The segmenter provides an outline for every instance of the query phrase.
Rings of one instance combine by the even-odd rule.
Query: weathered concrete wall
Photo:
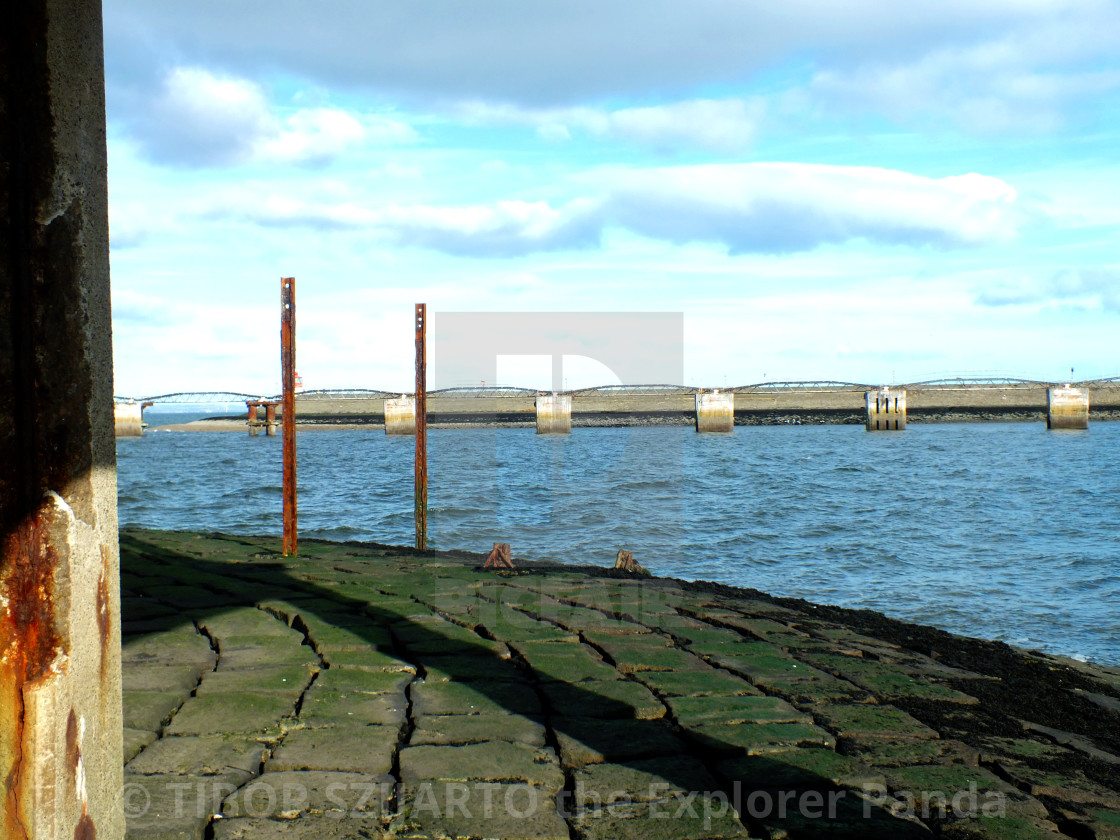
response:
[[[127,437],[142,436],[143,428],[141,403],[114,403],[114,410],[115,437]]]
[[[117,800],[122,780],[119,589],[108,244],[103,56],[100,0],[22,0],[0,6],[0,425],[0,781],[0,835],[6,840],[119,840],[125,829]]]
[[[416,398],[403,397],[385,400],[383,404],[385,432],[390,435],[414,435],[416,431]]]
[[[866,392],[866,430],[871,431],[900,431],[905,430],[907,417],[907,391],[885,387],[875,391]]]
[[[1048,392],[1048,409],[1047,424],[1049,429],[1084,429],[1088,427],[1090,406],[1089,395],[1085,389],[1066,386],[1059,388],[1051,388]]]
[[[695,402],[695,428],[697,432],[732,432],[734,425],[734,409],[735,395],[731,393],[697,393],[694,398]]]
[[[572,397],[568,395],[549,394],[551,395],[539,395],[536,399],[536,434],[568,434],[571,430]]]

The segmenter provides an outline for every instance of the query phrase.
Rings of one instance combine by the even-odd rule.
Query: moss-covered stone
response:
[[[649,720],[665,717],[666,707],[643,685],[637,682],[624,680],[597,680],[573,684],[550,682],[542,685],[542,690],[546,697],[550,708],[557,714],[566,715],[577,713],[582,716],[619,719],[630,718]]]
[[[398,726],[358,725],[347,725],[330,728],[301,729],[289,732],[265,765],[266,771],[315,770],[343,771],[369,774],[388,774],[392,768],[400,731]]]
[[[542,712],[538,695],[532,687],[519,683],[479,683],[469,684],[450,682],[420,682],[413,684],[412,696],[415,715],[479,714],[503,714],[538,715]]]
[[[812,723],[812,717],[798,710],[779,698],[746,695],[733,697],[715,697],[671,698],[668,702],[674,716],[682,727],[690,728],[703,724],[792,723]]]
[[[546,738],[545,728],[540,721],[519,715],[503,714],[480,714],[476,715],[453,715],[421,716],[417,718],[409,743],[413,745],[449,745],[486,743],[496,741],[511,741],[537,747],[544,747]]]
[[[165,735],[200,735],[246,733],[261,732],[277,725],[281,719],[294,715],[294,701],[281,695],[259,694],[244,692],[228,692],[192,698],[185,703],[165,730]]]
[[[835,748],[835,738],[828,732],[815,726],[802,723],[776,723],[772,724],[735,725],[706,724],[688,728],[684,734],[701,749],[719,755],[732,755],[740,753],[756,755],[780,752],[803,747]]]
[[[568,767],[580,767],[587,764],[680,754],[685,747],[666,721],[614,720],[606,727],[602,719],[577,717],[558,717],[551,720],[559,742],[562,762]]]

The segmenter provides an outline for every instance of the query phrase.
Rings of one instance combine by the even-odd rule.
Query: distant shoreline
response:
[[[987,412],[936,411],[932,412],[909,412],[908,424],[977,423],[1006,422],[1038,423],[1045,425],[1047,416],[1041,411]],[[735,426],[864,425],[864,418],[860,414],[824,415],[807,412],[794,414],[776,414],[761,416],[735,416]],[[573,415],[572,428],[693,426],[693,419],[676,415],[632,417],[602,415]],[[224,417],[150,426],[146,431],[197,432],[248,432],[246,419]],[[384,430],[384,424],[378,420],[358,421],[343,417],[331,418],[315,417],[297,421],[297,431],[342,430]],[[468,421],[429,418],[428,428],[536,428],[532,417],[517,421],[501,421],[474,419]],[[1120,410],[1106,409],[1090,412],[1090,422],[1120,421]]]

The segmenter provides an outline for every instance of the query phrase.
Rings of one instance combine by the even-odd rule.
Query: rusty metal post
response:
[[[250,435],[257,435],[256,421],[258,416],[258,403],[254,401],[246,401],[248,415],[247,419],[249,432]]]
[[[295,416],[294,396],[296,359],[295,340],[296,305],[295,300],[295,278],[281,278],[281,352],[282,386],[283,468],[283,555],[294,555],[298,554]]]
[[[277,423],[276,419],[277,405],[276,401],[270,401],[265,403],[266,415],[266,436],[275,436]]]
[[[427,525],[427,461],[426,438],[426,304],[419,303],[415,305],[415,409],[416,413],[414,470],[415,484],[414,493],[415,507],[416,548],[424,551],[426,547]]]

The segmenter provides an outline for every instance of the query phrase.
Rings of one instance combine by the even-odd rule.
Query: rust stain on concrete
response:
[[[110,573],[110,550],[102,543],[100,550],[102,565],[98,582],[96,600],[97,620],[100,637],[100,670],[101,682],[104,683],[108,649],[111,639],[112,618],[111,611],[111,602],[109,585]]]
[[[61,640],[55,627],[54,578],[58,563],[58,554],[50,544],[42,519],[47,514],[40,512],[19,525],[5,541],[3,548],[4,566],[0,578],[0,636],[6,641],[0,656],[0,682],[6,695],[0,705],[0,743],[8,743],[13,752],[11,769],[4,781],[4,815],[3,836],[12,840],[25,840],[29,835],[20,814],[23,802],[24,686],[47,675],[61,648]]]
[[[83,809],[83,813],[75,829],[74,836],[74,840],[96,840],[97,836],[96,826],[88,814]]]

